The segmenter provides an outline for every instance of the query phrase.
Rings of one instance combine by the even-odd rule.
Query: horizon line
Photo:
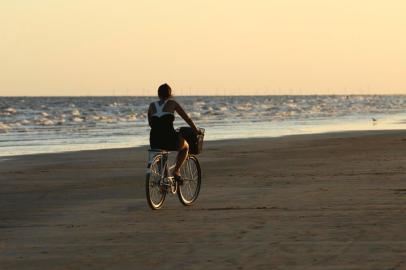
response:
[[[322,93],[300,94],[258,94],[251,95],[247,94],[211,94],[203,95],[199,94],[195,95],[174,95],[174,97],[224,97],[229,96],[238,97],[261,96],[401,96],[406,95],[406,91],[405,93],[384,93],[386,94],[381,93],[377,94],[378,93],[353,93],[349,94],[339,93],[341,94],[335,93]],[[144,95],[139,95],[0,95],[0,98],[5,98],[26,97],[30,98],[41,97],[157,97],[157,95]]]

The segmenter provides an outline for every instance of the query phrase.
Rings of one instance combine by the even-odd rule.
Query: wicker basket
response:
[[[201,132],[201,134],[196,134],[191,127],[180,127],[179,130],[180,135],[188,142],[189,146],[189,153],[192,154],[196,155],[201,153],[203,149],[203,145],[204,135],[205,130],[202,128],[198,128]]]

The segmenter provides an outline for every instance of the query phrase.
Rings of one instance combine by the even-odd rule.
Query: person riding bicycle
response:
[[[158,93],[159,101],[154,102],[149,105],[148,114],[148,121],[151,128],[150,133],[150,145],[152,149],[160,149],[178,151],[177,160],[175,167],[172,173],[176,181],[181,184],[182,180],[180,173],[180,169],[188,154],[189,146],[187,142],[179,133],[175,131],[173,124],[175,117],[173,112],[177,112],[182,118],[193,130],[196,134],[200,133],[191,118],[187,114],[178,102],[173,99],[171,87],[167,84],[164,84],[158,87]]]

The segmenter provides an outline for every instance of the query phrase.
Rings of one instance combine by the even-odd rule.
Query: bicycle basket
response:
[[[202,134],[196,134],[191,127],[181,127],[179,130],[180,135],[188,142],[189,146],[189,153],[194,154],[199,154],[202,152],[203,148],[203,144],[204,134],[205,130],[202,128],[198,129],[200,130]]]

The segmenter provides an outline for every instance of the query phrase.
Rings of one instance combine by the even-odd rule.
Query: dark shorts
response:
[[[170,132],[164,132],[166,133],[160,132],[155,132],[151,129],[150,136],[150,147],[153,149],[162,149],[172,151],[177,151],[179,148],[179,134],[174,130]]]

